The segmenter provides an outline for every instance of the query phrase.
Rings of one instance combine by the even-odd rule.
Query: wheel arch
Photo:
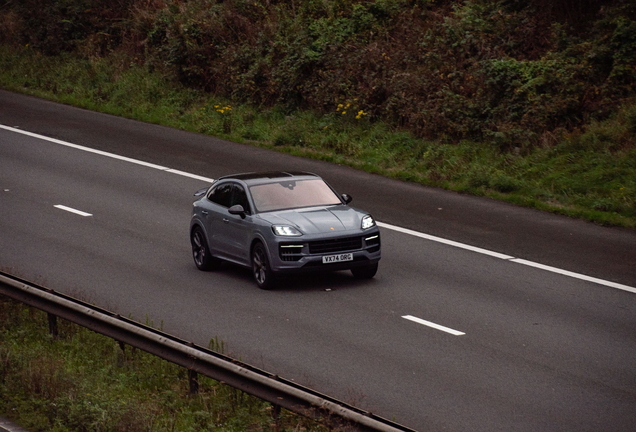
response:
[[[252,240],[250,244],[250,258],[256,245],[256,244],[260,243],[264,245],[265,249],[269,256],[269,247],[268,249],[266,242],[259,236],[255,236]]]
[[[272,251],[271,251],[267,241],[263,238],[262,234],[257,232],[252,240],[251,239],[250,247],[249,252],[250,250],[250,261],[251,259],[254,248],[256,244],[261,243],[264,247],[267,254],[271,266],[272,260]]]
[[[207,232],[204,227],[203,223],[202,223],[197,219],[193,219],[190,225],[190,230],[189,232],[190,236],[192,235],[193,231],[197,228],[201,229],[207,240]]]
[[[207,244],[208,244],[208,249],[210,244],[210,239],[204,225],[201,221],[195,220],[193,220],[190,227],[189,236],[191,240],[192,238],[193,232],[197,229],[201,230],[202,233]]]

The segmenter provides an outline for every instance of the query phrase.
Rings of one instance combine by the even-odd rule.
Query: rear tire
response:
[[[273,288],[275,284],[275,278],[270,266],[269,263],[267,252],[263,244],[259,242],[254,247],[252,251],[251,262],[252,260],[252,271],[254,279],[259,288],[265,290],[269,290]]]
[[[373,264],[361,267],[355,267],[351,269],[353,276],[359,279],[369,279],[374,277],[378,269],[378,263]]]
[[[208,246],[204,231],[199,227],[195,227],[191,233],[191,242],[194,262],[198,269],[204,271],[208,271],[217,269],[221,263],[220,259],[213,257]]]

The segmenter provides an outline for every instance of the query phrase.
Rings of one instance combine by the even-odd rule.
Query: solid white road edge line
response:
[[[191,178],[199,180],[206,182],[213,183],[214,179],[209,178],[190,173],[177,170],[173,169],[167,169],[164,171],[171,173]]]
[[[513,262],[540,269],[582,280],[599,284],[633,293],[636,293],[636,288],[612,282],[565,270],[518,258],[509,260]]]
[[[511,256],[488,250],[472,246],[446,239],[422,233],[408,229],[396,226],[381,222],[376,222],[378,226],[388,229],[404,233],[413,236],[437,242],[475,252],[487,255],[506,260],[516,258]]]
[[[211,183],[215,180],[204,177],[176,170],[166,167],[115,154],[98,150],[52,138],[15,128],[3,125],[0,125],[0,128],[47,141],[57,144],[76,149],[104,156],[156,169],[208,182]]]
[[[400,227],[377,221],[378,226],[384,228],[410,235],[456,247],[487,255],[497,258],[551,272],[570,277],[629,292],[636,294],[636,288],[629,286],[585,275],[553,267],[530,261],[484,249],[441,238]]]
[[[378,226],[406,234],[475,252],[548,271],[618,289],[636,294],[636,288],[629,286],[584,275],[517,258],[504,254],[472,246],[446,239],[422,233],[412,230],[380,222],[376,222]],[[161,166],[114,154],[74,144],[0,124],[0,128],[65,146],[121,160],[187,177],[211,183],[215,180],[209,178]]]
[[[92,214],[88,213],[75,209],[62,205],[56,205],[53,207],[69,212],[80,215],[85,217],[92,216]]]
[[[446,327],[409,315],[406,315],[401,317],[403,318],[423,325],[457,336],[465,335],[464,332],[459,331]]]

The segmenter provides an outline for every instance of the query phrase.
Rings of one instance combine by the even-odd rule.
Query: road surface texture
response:
[[[213,337],[223,341],[227,354],[420,431],[635,431],[636,422],[636,232],[608,228],[493,201],[387,179],[339,166],[74,108],[0,90],[0,269],[144,322],[148,319],[167,332],[205,346]],[[200,272],[194,267],[187,232],[194,192],[223,174],[261,170],[307,170],[321,175],[339,191],[354,196],[352,205],[370,211],[381,224],[383,255],[376,278],[359,282],[347,272],[284,279],[276,291],[259,291],[247,269],[225,264],[219,272]]]

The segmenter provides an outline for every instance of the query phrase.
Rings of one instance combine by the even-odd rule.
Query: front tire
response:
[[[195,264],[199,270],[208,271],[217,269],[220,265],[220,259],[213,257],[209,249],[204,233],[200,227],[195,227],[191,233],[191,241],[193,257]]]
[[[374,277],[377,272],[378,268],[378,263],[360,267],[355,267],[351,269],[353,276],[359,279],[369,279]]]
[[[275,284],[275,278],[269,264],[267,252],[263,244],[259,242],[254,247],[252,251],[251,262],[252,260],[252,271],[254,279],[259,288],[266,290],[272,289]]]

